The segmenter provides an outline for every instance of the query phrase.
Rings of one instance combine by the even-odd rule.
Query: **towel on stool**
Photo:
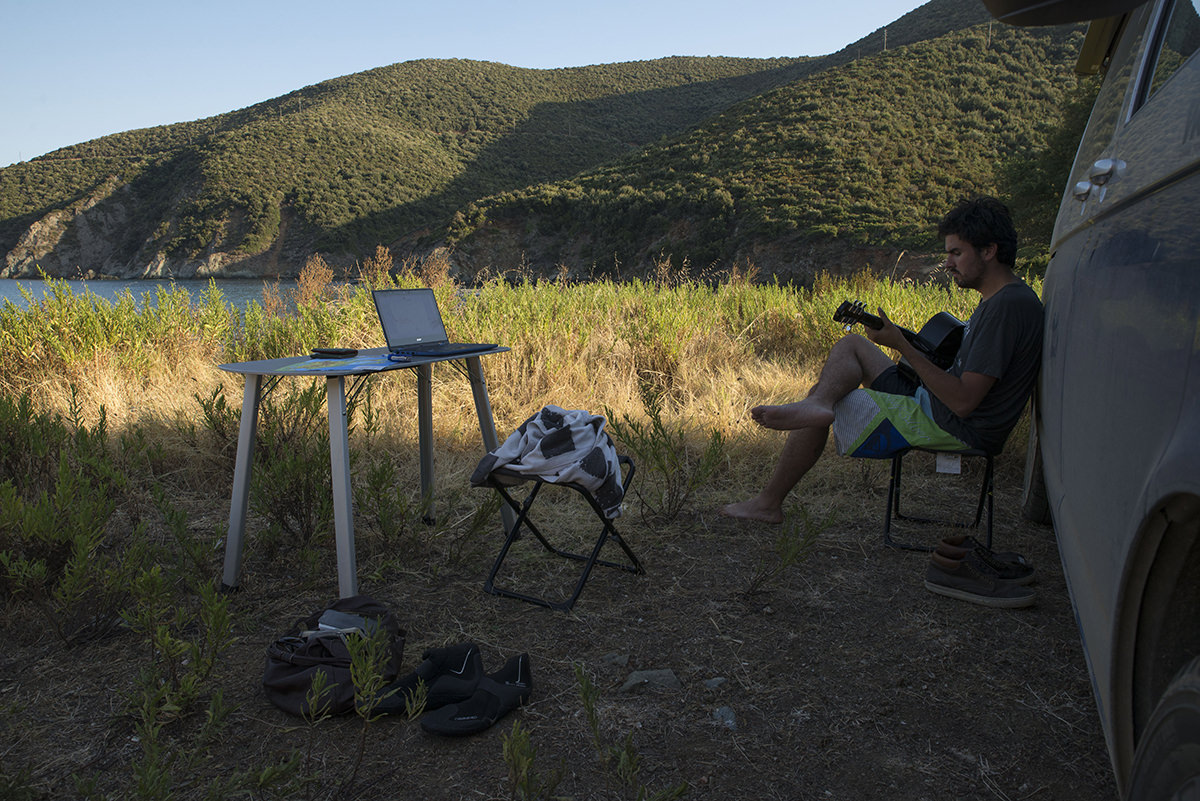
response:
[[[604,431],[605,419],[582,410],[567,410],[548,404],[527,420],[495,450],[482,459],[469,480],[473,486],[483,486],[494,469],[502,468],[551,483],[577,483],[590,491],[609,519],[620,516],[623,496],[622,476],[615,448],[609,435]]]

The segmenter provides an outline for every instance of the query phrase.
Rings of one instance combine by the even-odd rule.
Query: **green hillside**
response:
[[[462,60],[406,62],[317,84],[264,103],[208,119],[108,136],[0,170],[0,275],[95,273],[113,275],[294,275],[313,251],[344,268],[384,243],[403,256],[453,244],[455,262],[466,275],[524,264],[543,271],[565,266],[580,274],[619,263],[640,270],[664,254],[696,264],[744,258],[775,269],[812,244],[912,246],[945,200],[966,191],[995,188],[1000,161],[1042,146],[1075,79],[1068,72],[1078,31],[1030,31],[987,25],[982,4],[935,0],[838,52],[821,58],[774,59],[684,58],[539,71]]]
[[[445,220],[453,210],[479,196],[572,175],[696,123],[727,105],[791,80],[802,60],[672,58],[657,61],[544,71],[471,61],[413,61],[333,80],[233,113],[197,122],[123,133],[62,150],[0,171],[0,250],[10,251],[30,225],[64,208],[102,222],[115,215],[123,225],[112,258],[120,262],[160,253],[174,259],[196,259],[208,253],[274,254],[301,260],[312,250],[356,253]]]
[[[989,33],[985,25],[838,66],[737,105],[684,136],[650,146],[636,156],[577,177],[478,200],[456,218],[449,240],[476,262],[520,252],[536,271],[550,269],[556,262],[606,273],[614,263],[642,269],[666,255],[698,267],[744,260],[775,272],[805,261],[815,244],[872,245],[898,250],[930,247],[930,227],[960,195],[982,192],[1009,194],[1000,168],[1042,150],[1075,79],[1068,71],[1081,33],[1062,30],[1034,33],[1008,27]]]

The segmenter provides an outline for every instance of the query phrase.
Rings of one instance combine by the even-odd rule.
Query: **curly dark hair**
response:
[[[975,199],[961,201],[948,212],[939,224],[938,231],[939,236],[956,235],[978,249],[994,243],[997,247],[997,261],[1011,268],[1016,264],[1017,236],[1008,207],[995,197],[983,196]]]

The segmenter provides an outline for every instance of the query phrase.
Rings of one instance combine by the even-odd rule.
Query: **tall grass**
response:
[[[915,328],[939,310],[969,315],[974,293],[864,277],[821,277],[810,290],[743,280],[566,283],[494,280],[467,291],[434,266],[390,273],[382,260],[359,284],[334,290],[319,268],[302,281],[293,313],[274,287],[243,311],[228,304],[215,283],[198,299],[168,287],[140,306],[129,295],[111,302],[51,280],[46,299],[0,307],[0,434],[0,629],[16,642],[34,641],[50,630],[65,650],[124,627],[143,640],[148,658],[126,705],[135,711],[143,747],[124,778],[87,772],[74,777],[80,786],[105,782],[139,797],[165,797],[173,782],[199,781],[200,770],[174,755],[217,737],[230,708],[208,670],[234,640],[225,603],[214,591],[237,443],[242,380],[217,368],[223,363],[301,354],[317,345],[382,346],[370,286],[433,285],[451,338],[503,343],[510,351],[483,359],[499,436],[503,437],[545,403],[605,413],[629,451],[641,454],[637,491],[656,536],[671,537],[667,523],[718,499],[743,494],[768,470],[781,437],[750,424],[745,410],[756,403],[792,400],[806,391],[832,342],[843,333],[831,314],[848,297],[885,308],[896,322]],[[368,381],[351,408],[359,575],[368,582],[406,570],[439,571],[477,554],[496,517],[495,501],[463,489],[483,449],[469,383],[448,364],[433,370],[438,491],[437,527],[421,524],[428,511],[418,493],[413,371],[401,370]],[[329,459],[322,382],[300,377],[286,381],[263,400],[255,467],[254,528],[247,549],[261,570],[276,548],[288,548],[287,586],[328,586],[332,548],[328,504]],[[230,783],[304,782],[295,755],[275,766],[250,766]],[[803,519],[826,520],[846,477],[817,477],[830,487],[811,496]],[[754,591],[799,557],[802,541],[791,534],[779,543],[780,565],[765,564],[750,584]]]
[[[370,293],[372,286],[434,286],[450,338],[501,343],[511,350],[483,359],[498,434],[502,439],[543,404],[605,412],[625,424],[651,421],[703,452],[715,436],[724,441],[723,472],[751,482],[779,439],[749,423],[747,410],[758,403],[791,401],[807,392],[831,344],[845,331],[831,316],[843,299],[861,299],[869,310],[881,305],[900,324],[916,328],[939,310],[967,317],[976,295],[950,287],[892,281],[865,274],[847,277],[821,276],[807,289],[773,283],[755,284],[736,273],[720,281],[671,280],[575,283],[493,280],[469,291],[455,284],[442,268],[405,265],[390,274],[384,265],[355,285],[331,289],[327,272],[311,270],[290,304],[280,303],[278,289],[264,291],[263,301],[239,310],[226,301],[215,283],[199,299],[166,287],[140,306],[128,295],[111,302],[89,293],[73,294],[63,281],[49,281],[45,300],[26,297],[27,309],[6,303],[0,310],[0,396],[29,398],[34,413],[68,415],[80,426],[104,422],[117,437],[135,435],[149,443],[154,481],[169,481],[175,496],[208,497],[220,507],[231,478],[243,379],[217,368],[224,363],[302,354],[315,346],[375,347],[384,344]],[[414,469],[404,459],[417,439],[413,372],[403,370],[369,381],[369,413],[354,416],[351,447],[366,454],[354,466],[376,486],[407,484],[397,471]],[[434,366],[435,445],[439,454],[458,454],[465,466],[438,469],[438,477],[462,487],[482,448],[469,382],[447,364]],[[296,483],[277,486],[279,498],[304,496],[304,480],[312,483],[329,468],[322,456],[323,410],[298,417],[293,407],[299,397],[323,407],[321,382],[297,377],[267,399],[259,432],[266,443],[275,433],[271,420],[305,419],[305,428],[286,434],[313,447],[288,446]],[[314,511],[287,507],[277,517],[282,531],[293,514]],[[265,464],[266,447],[260,449],[260,476],[280,467]],[[313,525],[305,524],[299,542],[310,545]],[[19,485],[27,476],[0,476]]]
[[[484,360],[498,426],[510,428],[545,403],[639,415],[656,402],[670,415],[702,419],[727,431],[743,425],[746,403],[789,399],[803,392],[831,344],[844,332],[831,315],[842,299],[861,299],[869,310],[881,305],[897,323],[916,328],[940,309],[968,317],[977,296],[954,288],[893,281],[864,274],[848,277],[820,276],[811,289],[733,280],[718,283],[508,282],[497,279],[469,292],[446,280],[434,287],[451,338],[502,343],[512,351]],[[185,291],[164,288],[140,306],[128,295],[111,302],[89,293],[73,294],[64,282],[51,280],[44,301],[27,296],[27,309],[6,303],[0,310],[0,346],[7,357],[0,366],[0,391],[14,396],[29,391],[42,409],[64,410],[74,384],[86,409],[106,407],[113,426],[148,417],[167,419],[194,412],[193,394],[210,394],[219,383],[236,394],[238,380],[216,369],[222,363],[301,354],[318,345],[370,347],[383,345],[368,283],[329,292],[301,286],[295,312],[285,313],[277,303],[252,303],[242,312],[225,301],[216,283],[199,299],[190,299]],[[469,388],[450,369],[435,369],[436,392],[450,397],[439,402],[439,430],[448,434],[472,429]],[[382,405],[409,406],[407,381],[388,381],[375,388]],[[418,286],[423,277],[409,272],[385,285]]]

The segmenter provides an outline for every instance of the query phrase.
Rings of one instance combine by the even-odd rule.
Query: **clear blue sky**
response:
[[[335,77],[417,58],[471,58],[533,68],[552,68],[651,59],[674,55],[764,57],[821,55],[833,52],[920,6],[924,0],[725,0],[427,0],[419,4],[408,0],[155,0],[0,0],[0,168],[63,147],[121,131],[198,119],[241,108]]]

